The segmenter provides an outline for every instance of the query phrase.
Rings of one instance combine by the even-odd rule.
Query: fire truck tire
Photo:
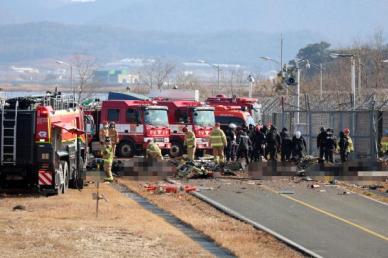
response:
[[[79,164],[80,170],[74,169],[74,171],[72,179],[70,181],[70,187],[74,189],[79,189],[79,190],[83,189],[84,185],[84,176],[85,178],[84,171],[84,163],[83,158],[80,157]]]
[[[182,156],[183,154],[183,144],[181,142],[177,141],[172,141],[171,144],[170,152],[169,153],[170,157],[174,158],[177,157]]]
[[[69,186],[69,167],[67,161],[61,161],[63,171],[63,175],[64,181],[62,188],[62,194],[63,194],[68,190]]]
[[[136,151],[136,147],[134,143],[133,142],[129,140],[124,140],[126,141],[121,141],[118,146],[117,150],[118,152],[118,156],[121,157],[125,158],[129,158],[134,156]]]

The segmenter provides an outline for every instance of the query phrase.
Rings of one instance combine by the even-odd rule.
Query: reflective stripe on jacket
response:
[[[214,147],[223,147],[227,145],[227,140],[225,135],[223,131],[219,128],[214,128],[211,133],[209,137],[211,146]]]
[[[185,139],[184,144],[185,145],[189,148],[197,147],[196,146],[196,140],[195,135],[192,131],[188,131],[185,135]]]
[[[112,148],[111,146],[107,146],[103,152],[103,156],[104,162],[112,163],[113,161],[113,153]]]

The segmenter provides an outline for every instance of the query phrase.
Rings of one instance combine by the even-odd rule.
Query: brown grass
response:
[[[293,250],[270,235],[264,232],[255,229],[251,226],[247,224],[232,218],[224,214],[207,204],[188,194],[183,193],[177,194],[164,194],[160,195],[151,193],[145,191],[142,182],[136,182],[122,179],[120,181],[134,191],[149,199],[159,207],[168,211],[187,223],[209,236],[222,246],[229,249],[239,257],[301,257],[301,255]]]
[[[107,197],[108,202],[101,200],[100,205],[100,216],[96,219],[95,212],[95,202],[91,195],[95,190],[94,184],[80,192],[72,190],[62,196],[48,197],[8,197],[0,199],[0,249],[1,257],[195,257],[211,257],[211,255],[196,243],[161,218],[145,210],[135,202],[128,199],[107,185],[101,185],[101,192]],[[11,211],[15,205],[22,205],[26,206],[26,211]]]

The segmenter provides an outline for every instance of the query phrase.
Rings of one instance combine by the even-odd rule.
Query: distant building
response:
[[[106,70],[101,69],[93,72],[93,81],[94,83],[103,84],[134,84],[139,82],[139,75],[130,73],[126,70],[122,69],[114,69]]]

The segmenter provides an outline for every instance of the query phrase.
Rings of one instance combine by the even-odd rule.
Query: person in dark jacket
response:
[[[294,160],[298,162],[302,159],[307,149],[306,141],[305,140],[300,131],[296,131],[293,137],[292,142],[292,155]]]
[[[325,150],[325,161],[328,162],[334,163],[334,152],[336,151],[337,147],[337,141],[335,135],[334,137],[334,133],[333,129],[328,128],[326,132],[326,137],[324,146]]]
[[[281,144],[281,161],[289,161],[291,157],[292,147],[292,141],[290,136],[289,136],[287,128],[283,128],[280,134]]]
[[[264,147],[266,142],[266,138],[261,126],[256,126],[255,131],[252,142],[252,149],[251,160],[259,161],[264,155]]]
[[[249,152],[251,145],[251,141],[246,131],[241,131],[240,135],[239,135],[237,143],[238,145],[237,153],[238,159],[243,158],[245,158],[246,162],[246,164],[249,164]]]
[[[235,124],[231,123],[226,131],[227,144],[225,154],[226,152],[226,160],[229,161],[235,161],[236,157],[236,137],[237,139],[236,132],[236,128],[237,128]]]
[[[322,161],[323,161],[325,154],[325,140],[327,135],[326,131],[324,127],[321,127],[320,132],[317,137],[317,148],[319,151],[319,160]]]
[[[280,145],[281,141],[279,134],[278,135],[276,127],[272,126],[271,127],[267,135],[266,140],[267,145],[266,145],[268,152],[270,161],[271,160],[277,160],[277,153],[280,149]]]

